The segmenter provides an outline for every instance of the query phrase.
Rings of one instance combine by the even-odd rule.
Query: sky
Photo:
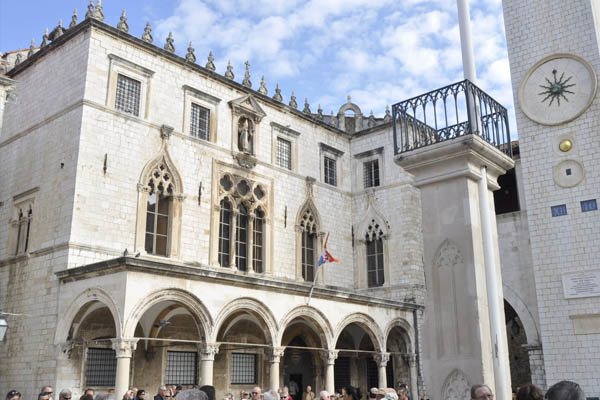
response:
[[[279,83],[286,104],[294,90],[300,110],[306,97],[314,113],[321,104],[324,113],[337,112],[350,96],[366,116],[372,111],[378,117],[383,117],[386,106],[461,80],[463,76],[456,4],[453,0],[120,0],[104,0],[102,4],[106,23],[116,26],[122,10],[126,8],[130,34],[140,37],[147,20],[151,25],[155,44],[162,47],[170,31],[173,35],[177,54],[184,56],[191,40],[199,64],[204,65],[209,51],[213,51],[217,72],[224,74],[229,59],[232,64],[236,82],[244,79],[245,62],[249,61],[253,88],[257,90],[263,75],[270,95],[274,94],[275,84]],[[478,86],[509,109],[512,137],[516,136],[510,73],[505,39],[501,0],[470,0],[470,8]],[[45,28],[54,29],[60,18],[67,27],[76,7],[80,22],[84,17],[89,2],[85,0],[0,0],[0,49],[2,53],[19,48],[28,48],[32,38],[39,45]]]

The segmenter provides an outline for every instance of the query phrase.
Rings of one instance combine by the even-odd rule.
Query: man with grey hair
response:
[[[477,384],[472,386],[470,391],[471,399],[476,400],[492,400],[494,397],[490,388],[490,387],[484,384]]]
[[[71,400],[72,396],[72,392],[68,389],[62,389],[59,394],[59,400]]]
[[[161,385],[158,389],[158,393],[155,397],[154,395],[154,400],[165,400],[167,396],[171,395],[170,394],[168,389],[165,385]]]
[[[329,400],[329,392],[324,390],[319,393],[319,400]]]
[[[549,388],[546,394],[546,398],[549,400],[585,400],[586,398],[584,393],[581,387],[577,383],[570,381],[560,381]]]

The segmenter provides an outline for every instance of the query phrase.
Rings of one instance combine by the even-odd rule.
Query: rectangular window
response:
[[[555,217],[567,215],[567,206],[564,204],[561,205],[553,206],[551,208],[552,217]]]
[[[115,108],[124,112],[139,116],[140,100],[141,86],[141,82],[130,78],[118,73],[116,92]]]
[[[168,255],[167,247],[169,239],[170,209],[170,196],[165,196],[161,193],[149,193],[147,203],[145,249],[147,253],[152,254],[166,256]]]
[[[581,201],[581,208],[582,212],[596,211],[597,209],[597,203],[596,199],[591,199],[593,200]]]
[[[342,387],[349,386],[351,382],[351,357],[343,357],[341,356],[336,359],[334,366],[334,380],[336,387]],[[392,386],[391,381],[388,386]]]
[[[277,166],[291,170],[291,142],[287,140],[281,138],[277,138]]]
[[[247,209],[243,206],[241,206],[237,218],[236,247],[236,252],[235,256],[237,269],[241,271],[247,271],[248,259],[248,213]]]
[[[190,132],[191,136],[206,140],[210,139],[209,138],[209,130],[210,110],[194,103],[192,103],[191,108],[191,117]]]
[[[85,386],[115,386],[116,366],[116,355],[114,350],[101,348],[88,348],[87,353],[86,383]]]
[[[219,263],[221,267],[230,267],[230,254],[231,222],[232,212],[230,203],[226,200],[222,200],[221,204],[219,230],[219,248],[218,253]]]
[[[336,162],[336,160],[328,157],[324,157],[324,182],[333,186],[337,186]]]
[[[372,160],[374,161],[364,162],[363,167],[364,188],[375,187],[380,185],[379,170],[378,160]]]
[[[257,384],[257,354],[235,353],[231,353],[232,357],[231,384]]]
[[[264,225],[264,214],[259,208],[255,212],[254,226],[253,237],[253,268],[254,272],[259,273],[264,273],[263,264],[263,247]]]
[[[383,239],[375,239],[367,242],[367,263],[368,283],[368,287],[375,287],[382,286],[384,282],[384,270],[383,247]]]
[[[305,281],[311,282],[314,280],[315,254],[314,245],[316,237],[317,236],[313,233],[305,231],[302,234],[302,276]]]
[[[165,384],[170,385],[194,385],[198,383],[197,380],[198,375],[197,373],[198,361],[196,352],[171,351],[167,351],[166,375]]]

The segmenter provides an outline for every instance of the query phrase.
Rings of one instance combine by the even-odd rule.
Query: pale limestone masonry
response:
[[[579,298],[567,298],[563,288],[563,280],[585,272],[598,270],[598,245],[600,234],[600,215],[598,211],[582,212],[581,201],[597,199],[600,182],[598,155],[600,143],[598,135],[600,106],[595,96],[588,108],[583,107],[585,101],[576,99],[580,93],[592,93],[594,82],[589,80],[584,69],[579,67],[557,72],[573,77],[571,83],[577,83],[566,95],[577,101],[549,104],[545,102],[548,115],[563,115],[560,108],[578,106],[583,113],[572,120],[550,126],[535,122],[526,116],[519,102],[525,98],[530,103],[542,100],[537,93],[538,88],[519,94],[520,87],[535,64],[547,58],[560,57],[563,61],[548,65],[546,76],[552,79],[552,68],[559,69],[566,65],[565,56],[581,60],[591,66],[592,73],[596,75],[600,66],[598,35],[599,2],[589,0],[549,1],[503,0],[504,14],[521,153],[523,184],[527,206],[527,217],[530,234],[533,268],[539,313],[539,324],[547,386],[561,380],[571,380],[580,384],[588,397],[598,397],[600,393],[600,327],[596,318],[600,305],[598,294]],[[551,207],[566,204],[567,215],[552,217]],[[572,149],[563,153],[558,146],[565,138],[571,141]],[[541,364],[534,374],[538,375],[542,367],[539,357],[530,353],[531,362]],[[576,322],[586,327],[580,331],[575,330]],[[568,115],[577,115],[569,109]]]
[[[410,384],[414,400],[425,390],[431,399],[463,391],[468,384],[494,379],[477,195],[480,156],[491,162],[486,193],[491,207],[497,179],[513,162],[493,147],[467,137],[450,146],[432,146],[433,153],[466,145],[470,152],[436,160],[435,167],[411,166],[414,173],[434,173],[435,181],[417,182],[393,153],[390,118],[366,119],[349,98],[335,117],[304,113],[89,17],[10,71],[8,76],[17,82],[16,101],[7,103],[0,140],[0,169],[4,171],[0,215],[0,310],[26,315],[8,317],[10,329],[0,348],[0,393],[16,387],[31,399],[43,384],[72,388],[77,397],[87,385],[102,391],[114,386],[119,395],[132,384],[151,393],[166,380],[167,357],[175,350],[195,353],[198,384],[215,384],[218,396],[252,386],[233,381],[234,354],[255,356],[255,381],[265,389],[287,384],[291,374],[300,374],[317,389],[338,390],[343,383],[361,386],[393,386],[402,381]],[[247,272],[219,264],[219,226],[225,176],[248,182],[264,194],[246,202],[251,209],[259,203],[265,211],[264,272]],[[150,170],[163,167],[172,183],[169,257],[148,254],[143,245]],[[307,306],[310,283],[302,280],[300,251],[303,216],[309,210],[319,239],[330,232],[329,251],[343,262],[325,266]],[[112,350],[117,358],[114,384],[90,385],[86,377],[89,349]],[[384,284],[379,288],[367,288],[366,235],[373,232],[383,242]],[[140,81],[139,117],[117,110],[114,104],[118,74]],[[212,124],[208,141],[189,136],[190,98],[210,111]],[[19,209],[31,206],[29,242],[26,251],[18,251]],[[378,160],[380,186],[364,189],[363,163]],[[279,137],[291,142],[291,169],[278,167],[276,145]],[[337,186],[325,184],[324,157],[335,159]],[[239,151],[244,125],[253,133],[251,151]],[[448,293],[454,295],[455,315],[442,306]],[[455,167],[461,176],[446,180],[442,171]],[[437,271],[458,277],[451,287]],[[346,108],[355,111],[356,121],[344,115]],[[494,258],[499,260],[497,240],[494,236]],[[456,340],[448,345],[449,328]],[[245,196],[240,190],[231,201]]]

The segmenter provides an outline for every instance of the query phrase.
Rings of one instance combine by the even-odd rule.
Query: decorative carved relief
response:
[[[442,395],[442,399],[447,400],[461,400],[470,398],[470,385],[466,377],[463,372],[459,370],[454,370],[446,379],[443,388]]]
[[[459,263],[463,263],[463,259],[459,249],[456,245],[448,240],[445,240],[440,247],[435,261],[434,265],[439,268],[452,268]]]
[[[220,204],[221,200],[226,197],[234,204],[238,206],[243,204],[247,206],[252,213],[258,208],[261,208],[266,214],[268,197],[266,188],[261,184],[247,178],[227,173],[222,173],[219,180],[218,191],[218,200],[217,204]]]

